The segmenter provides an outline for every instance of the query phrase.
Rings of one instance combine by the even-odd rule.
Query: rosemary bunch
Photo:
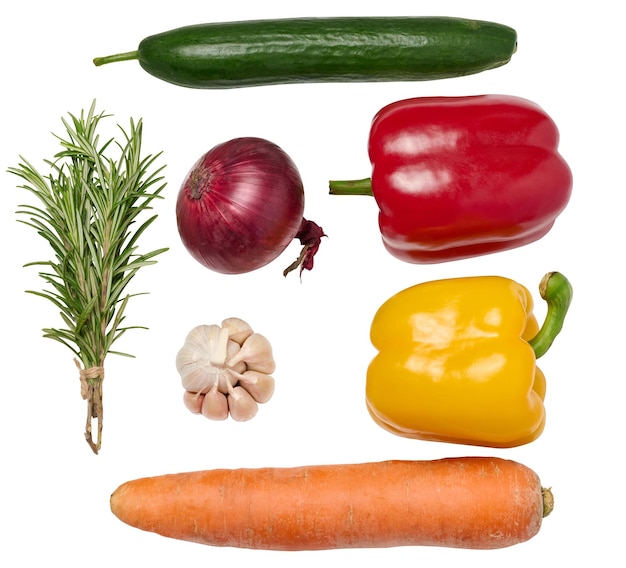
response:
[[[142,221],[139,216],[151,208],[152,201],[159,197],[166,185],[161,174],[163,167],[153,167],[160,154],[141,157],[142,121],[131,121],[128,132],[120,126],[121,136],[119,142],[113,138],[101,143],[97,130],[101,120],[109,115],[95,113],[95,100],[87,113],[82,111],[79,117],[69,114],[69,119],[62,119],[67,136],[56,136],[63,149],[50,160],[44,160],[50,171],[47,175],[40,174],[30,163],[20,156],[21,163],[8,171],[22,178],[24,184],[17,187],[30,191],[39,199],[39,205],[20,205],[17,212],[19,220],[35,229],[51,246],[53,260],[33,262],[26,265],[43,267],[39,275],[47,285],[43,291],[27,291],[51,301],[60,311],[63,327],[43,329],[44,336],[60,342],[73,350],[81,381],[81,394],[88,404],[85,437],[93,452],[97,454],[102,443],[104,365],[107,354],[131,355],[112,350],[113,344],[129,329],[138,328],[123,325],[127,303],[132,295],[125,292],[127,285],[141,267],[156,263],[155,257],[168,249],[164,248],[145,253],[138,252],[138,239],[157,217],[153,215]],[[91,428],[94,423],[98,426],[96,438]]]

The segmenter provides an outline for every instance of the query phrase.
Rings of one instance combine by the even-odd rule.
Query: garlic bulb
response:
[[[258,410],[258,403],[266,403],[274,393],[274,378],[270,375],[276,370],[271,345],[265,337],[257,333],[244,321],[238,318],[227,318],[220,325],[200,325],[190,331],[176,357],[176,367],[181,377],[184,390],[183,402],[190,411],[213,420],[225,420],[230,415],[235,421],[245,421],[254,417]]]

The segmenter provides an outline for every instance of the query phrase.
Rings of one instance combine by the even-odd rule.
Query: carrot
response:
[[[327,465],[289,468],[223,469],[165,475],[128,481],[117,488],[111,497],[111,511],[122,521],[134,527],[167,537],[209,545],[270,550],[308,550],[426,545],[474,549],[490,549],[506,547],[528,540],[539,531],[543,519],[552,509],[552,494],[541,487],[537,474],[517,462],[496,458],[466,457],[426,461],[390,461],[349,465]]]

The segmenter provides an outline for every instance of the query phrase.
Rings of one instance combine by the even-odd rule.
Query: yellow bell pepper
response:
[[[555,272],[546,275],[540,285],[540,292],[547,304],[546,320],[540,329],[533,311],[533,297],[525,287],[509,279],[497,276],[458,278],[422,283],[398,293],[383,304],[374,317],[371,329],[371,342],[379,350],[368,368],[366,387],[367,407],[374,420],[381,426],[398,435],[420,439],[494,447],[512,447],[528,443],[536,439],[544,430],[546,381],[543,373],[536,365],[536,359],[546,352],[561,329],[572,298],[572,286],[562,274]]]

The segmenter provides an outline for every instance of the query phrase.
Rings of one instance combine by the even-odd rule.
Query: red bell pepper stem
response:
[[[329,182],[330,194],[335,195],[364,195],[373,196],[371,181],[371,177],[358,180],[345,180],[331,181]]]
[[[560,272],[550,272],[544,276],[540,284],[539,288],[541,296],[547,303],[547,313],[543,325],[535,337],[529,341],[529,342],[535,353],[536,358],[539,358],[547,352],[555,338],[560,332],[563,326],[564,320],[571,303],[573,295],[573,290],[569,281]]]

